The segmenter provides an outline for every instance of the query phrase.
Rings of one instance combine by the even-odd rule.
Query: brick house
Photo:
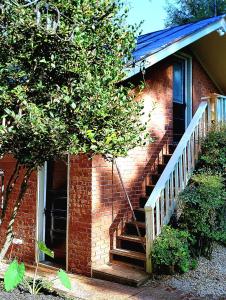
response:
[[[179,191],[185,186],[189,169],[189,159],[182,155],[183,167],[178,163],[167,183],[168,187],[160,198],[160,205],[157,198],[153,207],[149,209],[147,203],[152,194],[157,194],[155,187],[162,183],[161,174],[172,160],[172,153],[179,153],[177,149],[182,136],[192,126],[195,113],[200,111],[200,103],[204,100],[210,103],[221,100],[221,117],[225,112],[225,98],[218,95],[226,93],[226,34],[226,17],[220,16],[185,25],[170,28],[140,36],[133,54],[134,62],[127,65],[128,73],[125,83],[131,82],[137,85],[141,79],[145,78],[145,88],[138,97],[144,99],[145,113],[153,110],[149,129],[156,140],[150,145],[132,150],[126,158],[117,158],[117,165],[108,162],[98,155],[91,160],[86,155],[70,156],[66,158],[67,163],[61,161],[47,162],[42,169],[33,174],[15,224],[15,238],[9,254],[31,264],[38,260],[44,265],[61,265],[70,272],[99,277],[101,273],[117,273],[117,266],[129,273],[128,265],[135,265],[138,269],[145,268],[149,254],[150,244],[145,248],[145,235],[147,244],[153,239],[149,235],[155,236],[159,234],[161,226],[166,222],[170,215],[166,208],[173,207],[173,203],[176,198],[176,193],[170,194],[172,184],[177,185],[175,189]],[[55,251],[55,259],[51,260],[43,255],[37,255],[36,240],[42,240]],[[8,180],[15,162],[11,156],[6,156],[0,162],[0,169],[4,171],[4,181]],[[201,116],[202,123],[198,128],[198,136],[201,137],[207,127],[205,117]],[[150,227],[145,234],[146,226],[151,226],[148,217],[152,211],[154,228]],[[184,148],[183,153],[189,154],[196,144],[190,144],[190,149]],[[109,260],[116,266],[114,270],[109,270]],[[195,165],[195,157],[191,157],[191,164]],[[132,205],[134,217],[128,199]],[[121,173],[122,183],[117,168]],[[150,272],[150,265],[146,270]]]

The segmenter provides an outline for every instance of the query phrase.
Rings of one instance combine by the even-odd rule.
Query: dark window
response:
[[[178,61],[174,63],[173,68],[173,102],[174,102],[182,104],[186,101],[184,101],[185,90],[184,92],[185,82],[185,70],[184,61]]]

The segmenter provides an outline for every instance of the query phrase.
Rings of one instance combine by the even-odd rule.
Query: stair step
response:
[[[109,281],[132,286],[137,287],[141,285],[146,282],[149,278],[149,275],[143,271],[135,268],[136,267],[129,266],[122,263],[123,264],[108,264],[96,267],[92,269],[93,278],[94,277],[100,279],[107,280]]]
[[[162,173],[164,170],[166,166],[166,164],[159,164],[158,167],[158,173],[161,174],[162,174]]]
[[[146,242],[145,238],[142,238],[142,239],[138,236],[137,235],[121,234],[121,235],[116,237],[119,238],[117,239],[124,240],[132,242],[141,243],[141,244]]]
[[[156,185],[147,185],[146,188],[146,195],[149,196],[150,196],[150,195],[153,190],[155,186]],[[147,201],[147,200],[146,199],[146,201]]]
[[[176,143],[174,144],[172,144],[168,145],[168,148],[169,154],[173,154],[173,153],[175,150],[178,144]]]
[[[163,156],[163,163],[166,164],[168,163],[172,155],[173,154],[166,154],[164,155]]]
[[[113,255],[123,256],[134,259],[144,261],[146,261],[146,254],[144,253],[134,251],[125,249],[117,248],[116,249],[110,250],[110,254]]]
[[[137,221],[144,222],[145,222],[145,212],[144,208],[137,208],[139,209],[135,209],[134,212],[135,216]]]
[[[151,179],[154,186],[155,185],[159,179],[161,175],[162,174],[155,174],[151,175]]]
[[[129,223],[134,224],[135,227],[137,224],[138,228],[145,228],[146,226],[145,222],[137,221],[132,221]]]
[[[139,200],[140,207],[143,208],[144,208],[145,205],[148,199],[147,197],[141,197]]]
[[[137,229],[134,222],[127,222],[125,225],[125,232],[124,234],[134,235],[138,235]],[[138,224],[138,226],[141,236],[144,236],[146,234],[146,230],[145,226],[141,226],[141,228]],[[142,225],[144,224],[146,223],[142,223]]]

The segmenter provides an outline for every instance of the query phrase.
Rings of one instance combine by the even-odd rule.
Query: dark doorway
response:
[[[45,256],[45,261],[48,262],[65,267],[66,263],[66,239],[67,217],[67,165],[66,161],[60,160],[47,162],[47,178],[46,193],[45,222],[45,242],[48,248],[54,251],[54,260],[47,256]]]
[[[185,131],[185,121],[186,107],[185,94],[186,90],[185,73],[185,61],[181,59],[177,59],[174,63],[173,68],[173,139],[174,143],[178,143],[180,140]]]

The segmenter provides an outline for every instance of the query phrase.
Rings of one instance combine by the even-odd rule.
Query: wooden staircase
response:
[[[138,286],[146,280],[152,271],[152,265],[150,255],[154,240],[161,232],[162,227],[169,222],[172,215],[177,205],[177,200],[180,192],[184,190],[195,168],[201,148],[201,144],[206,135],[211,128],[212,123],[222,126],[226,121],[226,96],[215,94],[203,98],[197,110],[182,137],[173,140],[178,141],[178,145],[168,145],[164,155],[162,150],[161,160],[157,159],[158,162],[154,172],[150,177],[150,181],[146,187],[146,195],[140,199],[140,207],[133,210],[134,215],[132,220],[125,223],[121,234],[116,236],[116,247],[110,250],[110,264],[93,269],[93,276],[107,280]],[[128,195],[124,187],[120,172],[115,161],[116,166],[127,200],[132,210],[132,207]]]
[[[106,269],[106,265],[93,269],[93,276],[97,278],[108,280],[131,285],[138,286],[150,277],[146,274],[146,240],[145,235],[146,235],[145,212],[144,207],[157,182],[171,157],[177,145],[168,145],[167,154],[163,155],[162,161],[156,166],[156,173],[150,175],[150,184],[146,186],[145,197],[141,197],[139,201],[139,207],[133,210],[136,220],[132,219],[125,223],[124,227],[121,234],[116,236],[116,247],[110,251],[110,262]],[[132,274],[132,278],[128,278],[130,273]],[[139,280],[132,280],[135,278],[139,278]],[[125,270],[125,275],[122,271]]]
[[[134,213],[137,221],[132,220],[128,222],[126,222],[123,230],[122,234],[116,236],[116,248],[110,251],[110,262],[118,264],[120,262],[126,263],[131,265],[137,267],[141,268],[145,270],[146,266],[146,255],[145,244],[146,240],[145,237],[146,231],[145,216],[145,212],[144,207],[149,197],[162,173],[171,157],[177,145],[169,145],[168,154],[163,155],[163,159],[162,163],[158,165],[156,169],[156,173],[151,175],[151,184],[146,186],[146,193],[145,197],[141,197],[139,203],[140,204],[139,208],[134,209]],[[138,234],[137,226],[140,229]]]

